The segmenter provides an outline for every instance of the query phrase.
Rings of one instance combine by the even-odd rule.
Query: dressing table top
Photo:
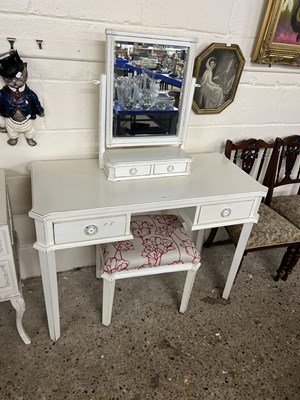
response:
[[[98,160],[94,159],[39,161],[33,162],[30,166],[32,179],[33,197],[33,207],[29,215],[37,220],[54,218],[58,213],[77,214],[83,215],[97,209],[97,214],[104,214],[120,212],[142,212],[152,210],[172,209],[197,205],[201,202],[208,202],[241,200],[250,196],[263,197],[267,194],[267,189],[244,172],[224,156],[218,153],[193,154],[192,171],[189,176],[166,177],[144,180],[109,182],[103,170],[99,168]]]

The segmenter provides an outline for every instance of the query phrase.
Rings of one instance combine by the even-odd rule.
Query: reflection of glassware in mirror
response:
[[[142,109],[145,110],[149,110],[152,106],[152,101],[151,90],[149,89],[140,89],[139,93],[140,99],[139,98],[141,110]]]
[[[117,99],[120,105],[124,108],[129,110],[135,108],[139,108],[139,97],[138,82],[136,77],[119,77],[116,81],[116,85]]]
[[[182,143],[186,133],[186,116],[182,116],[182,111],[186,114],[189,109],[189,95],[191,91],[193,60],[196,40],[189,38],[178,38],[158,35],[107,30],[108,57],[106,70],[108,71],[107,90],[106,135],[106,146],[111,147],[124,147],[134,145],[144,145],[177,144]],[[168,75],[173,72],[177,63],[176,78]],[[162,88],[166,90],[167,95],[165,97],[160,93]],[[110,104],[114,104],[114,109],[110,108]],[[165,114],[160,117],[159,112]],[[122,82],[117,81],[120,77]],[[115,103],[111,101],[115,98]],[[121,107],[117,107],[119,102]],[[172,111],[168,115],[167,111]]]
[[[150,82],[150,90],[152,91],[156,91],[160,89],[160,85],[161,81],[156,79],[151,79]]]
[[[150,82],[150,88],[151,100],[151,104],[154,108],[156,100],[157,99],[160,87],[161,81],[156,79],[151,79]]]
[[[116,79],[116,84],[115,82],[116,88],[116,99],[121,106],[125,108],[124,93],[124,77],[120,77]]]
[[[124,108],[128,109],[133,108],[132,93],[131,89],[130,91],[129,82],[130,82],[129,79],[131,78],[126,77],[128,78],[124,78]]]
[[[156,100],[158,96],[159,92],[159,90],[152,90],[151,93],[151,99],[152,107],[154,107],[155,109]]]
[[[173,110],[174,108],[175,101],[175,97],[173,96],[169,96],[168,100],[168,104],[166,108],[168,110]]]
[[[159,91],[155,103],[155,108],[158,110],[162,110],[162,111],[172,107],[172,109],[175,102],[175,98],[173,96],[169,96],[168,91]]]

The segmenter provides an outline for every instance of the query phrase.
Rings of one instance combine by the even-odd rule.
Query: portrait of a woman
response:
[[[222,87],[218,84],[214,82],[214,71],[216,67],[217,63],[217,59],[214,57],[210,57],[206,63],[206,69],[203,75],[199,80],[200,88],[196,91],[194,99],[198,105],[202,108],[207,109],[214,109],[218,108],[222,104],[224,100],[224,96]]]
[[[216,114],[221,112],[233,102],[245,61],[242,53],[238,45],[234,44],[228,45],[224,43],[213,43],[196,57],[194,67],[193,75],[196,80],[195,90],[194,93],[192,107],[196,114]]]

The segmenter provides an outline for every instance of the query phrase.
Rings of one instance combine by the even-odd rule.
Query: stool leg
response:
[[[200,266],[200,262],[199,264],[195,265],[192,269],[187,271],[187,272],[183,293],[180,308],[180,313],[184,313],[187,309],[188,304],[189,300],[192,290],[197,271]]]
[[[115,278],[112,277],[105,273],[102,275],[103,281],[103,292],[102,313],[102,324],[106,326],[108,326],[111,322],[112,309],[113,305],[115,286]]]
[[[100,279],[103,272],[103,265],[102,252],[101,245],[96,245],[96,278],[99,279]]]

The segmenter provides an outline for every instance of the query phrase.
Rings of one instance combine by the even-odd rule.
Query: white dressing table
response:
[[[188,226],[193,230],[199,230],[198,247],[202,246],[204,229],[208,228],[243,223],[244,227],[232,262],[222,297],[228,299],[253,223],[258,221],[257,211],[262,198],[266,195],[267,189],[245,173],[222,155],[215,153],[193,155],[192,173],[187,176],[174,176],[151,179],[113,182],[108,181],[104,171],[99,168],[97,159],[83,160],[42,161],[33,162],[30,166],[32,177],[33,207],[29,214],[35,221],[37,240],[34,246],[39,252],[41,271],[50,338],[57,341],[60,336],[60,326],[55,254],[57,250],[120,240],[131,237],[129,228],[131,215],[135,213],[145,213],[153,211],[177,209]]]

